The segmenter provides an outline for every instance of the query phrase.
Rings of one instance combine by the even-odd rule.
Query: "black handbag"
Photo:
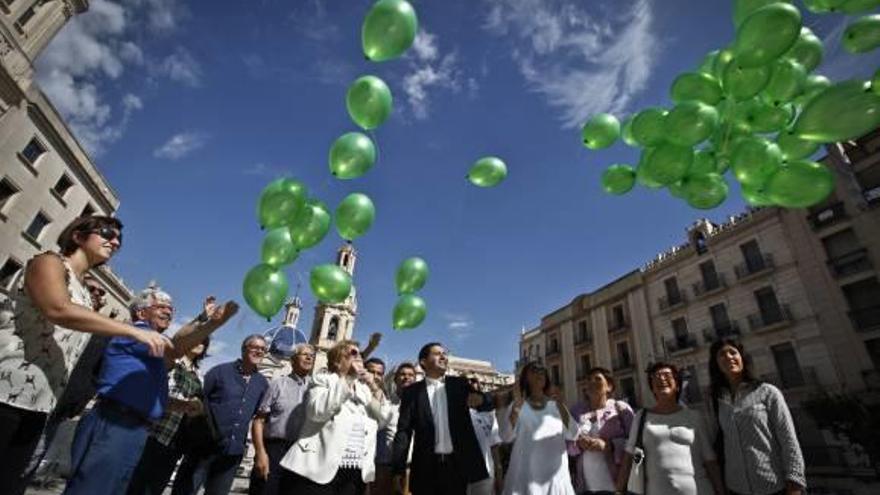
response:
[[[203,456],[217,452],[220,447],[220,436],[208,403],[204,402],[204,413],[196,416],[184,416],[177,437],[178,444],[182,451],[186,453],[199,456]]]

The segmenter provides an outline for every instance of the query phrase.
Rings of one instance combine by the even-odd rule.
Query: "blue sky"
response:
[[[70,22],[37,62],[40,84],[69,122],[123,201],[118,214],[126,225],[126,244],[112,265],[134,290],[155,279],[175,297],[180,321],[196,314],[205,294],[242,301],[241,282],[246,271],[259,260],[261,234],[254,216],[259,190],[272,179],[285,175],[301,180],[332,208],[350,192],[366,192],[376,204],[377,218],[372,230],[354,243],[360,254],[355,278],[360,304],[355,336],[363,341],[374,330],[386,334],[378,355],[393,361],[412,358],[421,344],[435,339],[447,343],[454,354],[493,361],[501,369],[511,369],[521,327],[534,327],[545,314],[639,266],[667,247],[682,242],[686,226],[702,216],[718,221],[744,208],[736,194],[709,214],[691,209],[662,191],[638,190],[623,197],[606,196],[599,188],[599,176],[608,164],[636,162],[638,152],[621,144],[600,152],[589,152],[580,145],[579,124],[594,112],[611,111],[622,117],[648,105],[668,105],[668,87],[677,74],[695,67],[706,52],[729,44],[734,36],[728,0],[474,0],[414,1],[422,28],[415,45],[404,58],[380,64],[366,62],[360,52],[360,24],[371,3],[366,0],[254,0],[250,1],[92,0],[90,11]],[[356,129],[347,116],[343,99],[349,82],[368,72],[388,82],[396,99],[393,116],[376,133],[380,159],[366,177],[338,182],[329,176],[326,153],[335,137]],[[429,317],[419,329],[399,333],[390,329],[396,265],[414,254],[428,260],[432,275],[422,294],[429,306]],[[826,42],[826,62],[818,71],[838,78],[869,75],[878,65],[878,56],[851,57],[837,43],[847,18],[806,15],[805,22]],[[308,334],[315,300],[307,286],[309,268],[332,260],[342,241],[333,230],[320,245],[306,252],[287,271],[294,291],[299,277],[306,308],[302,327]],[[213,362],[234,358],[241,338],[270,326],[244,306],[239,317],[219,332]],[[463,179],[471,162],[485,155],[500,155],[508,164],[509,178],[496,189],[477,189]]]

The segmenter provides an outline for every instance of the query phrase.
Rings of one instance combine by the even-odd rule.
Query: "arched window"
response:
[[[327,336],[328,340],[336,340],[338,333],[339,319],[337,316],[333,316],[330,321],[328,327],[328,331]]]

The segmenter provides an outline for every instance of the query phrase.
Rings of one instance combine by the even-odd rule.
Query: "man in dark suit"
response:
[[[415,435],[410,470],[409,488],[413,495],[465,495],[467,484],[487,478],[488,474],[469,413],[469,405],[482,410],[491,410],[492,406],[485,396],[471,393],[467,380],[463,377],[447,376],[447,352],[442,344],[434,342],[422,347],[419,354],[419,362],[425,373],[425,379],[406,388],[401,396],[400,413],[392,453],[395,490],[402,492],[402,480],[407,468],[407,459],[413,434]]]

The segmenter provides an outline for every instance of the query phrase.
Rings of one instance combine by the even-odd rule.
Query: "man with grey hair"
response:
[[[312,345],[302,343],[297,345],[291,358],[292,371],[289,375],[277,377],[270,382],[268,390],[261,403],[252,425],[251,435],[255,450],[254,465],[250,476],[249,495],[278,495],[282,469],[279,464],[284,455],[298,438],[301,427],[305,419],[305,394],[311,383],[311,375],[314,365],[315,351]]]
[[[124,493],[145,445],[149,424],[162,417],[168,401],[168,379],[167,372],[186,351],[202,342],[236,313],[239,306],[231,301],[219,306],[212,295],[206,299],[203,311],[198,318],[180,328],[172,338],[163,335],[170,342],[164,356],[153,356],[146,345],[128,337],[112,337],[105,349],[97,386],[97,404],[79,421],[72,449],[72,473],[64,493],[68,495],[107,493]],[[131,306],[133,325],[145,332],[156,332],[163,334],[171,325],[174,309],[171,297],[152,282],[148,287],[139,293]]]
[[[233,362],[220,364],[209,370],[205,377],[203,391],[206,407],[216,429],[218,444],[214,452],[207,454],[196,452],[187,453],[179,467],[172,491],[172,495],[195,495],[203,485],[206,495],[223,495],[228,494],[245,451],[249,425],[269,386],[268,380],[258,372],[258,366],[268,349],[267,341],[261,334],[253,334],[244,339],[241,348],[241,358]]]

